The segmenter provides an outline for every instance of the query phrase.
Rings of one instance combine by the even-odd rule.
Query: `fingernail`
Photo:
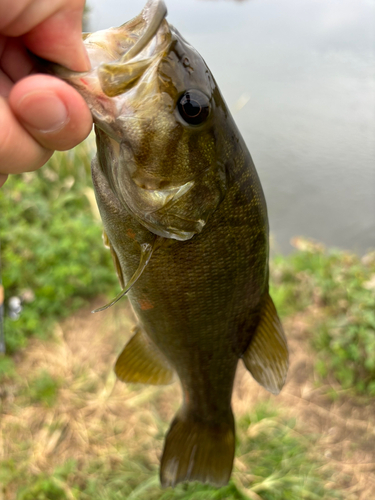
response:
[[[91,62],[84,43],[82,39],[82,35],[80,31],[79,34],[77,32],[77,42],[75,46],[75,50],[65,54],[66,60],[64,65],[68,68],[74,71],[81,72],[85,72],[91,70]]]
[[[65,126],[69,120],[68,110],[62,100],[56,96],[56,94],[49,92],[34,91],[27,94],[19,101],[17,108],[18,113],[21,120],[31,127],[43,133],[50,133],[57,132]]]
[[[91,62],[85,46],[84,46],[83,42],[82,42],[84,54],[86,65],[86,71],[89,71],[91,68]]]

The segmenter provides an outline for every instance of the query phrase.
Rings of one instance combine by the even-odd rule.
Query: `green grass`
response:
[[[306,240],[299,240],[300,250],[287,257],[280,256],[274,259],[271,270],[271,293],[280,314],[285,316],[304,310],[310,311],[313,323],[311,336],[312,344],[317,353],[316,368],[322,379],[332,374],[344,389],[354,388],[358,393],[375,396],[375,251],[362,258],[350,253],[336,250],[325,250],[322,245],[314,244]]]
[[[60,381],[52,377],[47,371],[44,370],[31,380],[27,393],[31,404],[41,404],[45,406],[52,407],[55,403],[57,398]]]
[[[116,278],[109,253],[104,249],[101,239],[101,223],[94,218],[90,203],[92,196],[90,169],[90,159],[93,153],[86,143],[66,153],[56,153],[45,167],[36,172],[10,177],[0,192],[0,231],[3,283],[5,290],[5,329],[7,352],[12,353],[26,345],[27,338],[33,335],[48,337],[51,333],[53,322],[69,314],[84,304],[87,299],[112,289],[118,291]],[[8,317],[8,299],[13,296],[23,298],[23,310],[18,320],[14,321]]]
[[[16,366],[13,360],[9,357],[8,357],[1,355],[0,358],[0,380],[6,377],[14,377],[16,373]]]

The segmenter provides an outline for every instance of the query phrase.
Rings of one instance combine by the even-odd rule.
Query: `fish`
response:
[[[51,71],[78,90],[89,106],[95,123],[97,153],[92,162],[92,177],[96,199],[103,223],[105,244],[110,248],[121,289],[115,299],[98,310],[108,308],[127,294],[137,319],[135,331],[116,361],[115,374],[123,382],[162,385],[178,380],[182,386],[183,401],[166,434],[160,468],[160,480],[163,487],[174,486],[181,482],[198,481],[220,487],[228,483],[232,472],[235,450],[235,425],[231,402],[235,374],[240,360],[258,383],[273,394],[278,394],[284,385],[288,369],[288,347],[283,328],[269,293],[269,226],[265,198],[252,158],[223,98],[212,74],[201,56],[166,19],[167,10],[163,0],[150,0],[139,15],[122,26],[82,35],[92,66],[88,72],[78,73],[53,65]]]

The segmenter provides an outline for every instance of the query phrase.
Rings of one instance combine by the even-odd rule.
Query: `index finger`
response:
[[[87,71],[90,67],[89,60],[82,41],[82,18],[85,0],[51,0],[47,1],[37,0],[22,0],[15,2],[0,2],[0,20],[5,14],[4,4],[8,4],[10,12],[5,13],[7,20],[4,25],[4,20],[0,21],[0,32],[5,35],[13,37],[21,37],[30,51],[41,57],[63,65],[75,71]]]

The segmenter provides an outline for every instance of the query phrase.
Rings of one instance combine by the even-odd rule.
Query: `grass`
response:
[[[29,399],[31,404],[41,404],[45,406],[51,407],[55,404],[58,394],[58,390],[60,385],[60,381],[54,378],[45,370],[44,370],[31,380],[27,390],[25,394]]]
[[[295,422],[281,418],[278,411],[259,405],[251,415],[241,420],[237,429],[239,445],[233,478],[227,486],[219,489],[197,483],[162,490],[159,485],[157,468],[154,463],[150,464],[145,456],[137,456],[140,451],[128,453],[120,448],[116,458],[103,456],[90,457],[87,463],[79,463],[72,459],[54,469],[51,474],[42,473],[29,477],[28,481],[17,489],[16,500],[64,500],[68,499],[97,500],[117,500],[125,498],[129,500],[240,500],[256,499],[269,500],[306,500],[343,498],[339,491],[325,489],[328,476],[327,471],[322,470],[322,462],[310,451],[314,444],[314,437],[303,437],[294,431]]]
[[[110,290],[118,290],[110,255],[104,248],[101,240],[102,226],[93,213],[93,191],[91,186],[90,159],[93,153],[90,143],[86,142],[68,153],[56,153],[45,167],[36,172],[11,177],[0,191],[0,237],[2,248],[3,283],[5,291],[5,326],[7,350],[10,354],[27,345],[27,339],[34,335],[48,337],[53,330],[54,322],[84,305],[87,299]],[[19,297],[22,301],[22,311],[18,320],[11,320],[8,300],[12,297]]]
[[[314,243],[305,239],[296,239],[295,244],[299,251],[287,257],[277,257],[272,264],[272,279],[271,292],[279,312],[284,317],[300,311],[310,311],[311,321],[311,342],[317,354],[316,370],[322,380],[332,377],[345,389],[353,389],[359,394],[375,397],[375,252],[369,253],[362,258],[347,252],[335,250],[326,250],[323,245]]]
[[[90,315],[89,308],[82,319],[79,315],[67,320],[55,334],[56,342],[32,341],[17,366],[17,379],[3,385],[2,412],[2,433],[0,453],[0,481],[4,500],[121,500],[197,500],[201,499],[252,500],[305,500],[344,498],[337,488],[328,487],[330,472],[317,444],[319,436],[310,433],[274,400],[257,402],[251,410],[251,403],[245,398],[245,410],[240,410],[235,400],[237,419],[237,449],[233,475],[229,485],[219,489],[197,483],[162,490],[159,485],[158,470],[164,435],[179,405],[180,392],[177,384],[166,387],[148,387],[132,384],[121,384],[116,381],[113,371],[114,360],[130,331],[133,321],[124,305],[120,304],[100,315]]]

